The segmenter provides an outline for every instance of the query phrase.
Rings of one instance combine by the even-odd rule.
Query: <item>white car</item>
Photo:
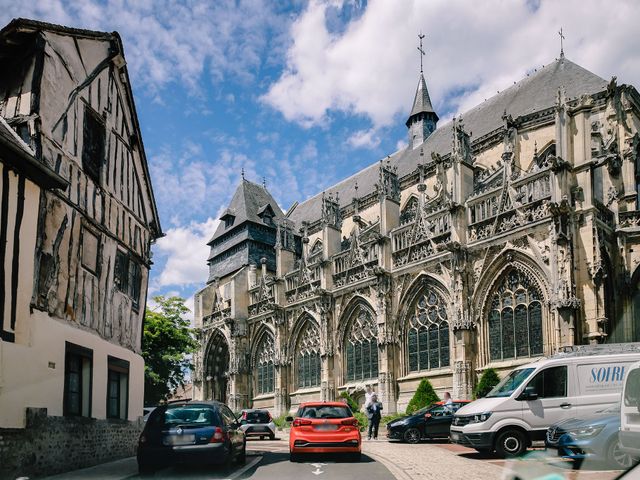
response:
[[[622,395],[621,410],[621,423],[619,437],[622,449],[629,454],[636,458],[640,458],[640,362],[632,365],[628,370]]]
[[[269,411],[267,410],[251,409],[242,411],[240,420],[242,429],[247,437],[252,436],[259,437],[264,440],[267,436],[271,440],[275,439],[276,426]]]

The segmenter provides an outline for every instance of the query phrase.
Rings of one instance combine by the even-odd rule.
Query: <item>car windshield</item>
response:
[[[181,407],[168,408],[164,414],[164,423],[167,425],[184,425],[213,426],[217,424],[215,412],[212,408],[200,406],[179,406]]]
[[[512,371],[512,372],[495,386],[486,396],[487,398],[496,397],[509,397],[530,375],[535,369],[533,368],[525,368]]]
[[[304,418],[320,418],[324,419],[347,418],[353,416],[351,410],[346,406],[318,405],[304,406],[298,411],[297,416]]]

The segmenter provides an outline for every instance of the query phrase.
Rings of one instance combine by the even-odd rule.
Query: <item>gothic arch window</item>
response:
[[[256,367],[257,381],[256,388],[258,394],[263,394],[272,393],[275,388],[275,373],[274,360],[275,354],[274,341],[272,336],[268,334],[264,334],[256,351]]]
[[[511,267],[498,281],[490,296],[490,308],[488,316],[489,357],[493,361],[542,355],[543,351],[543,336],[542,325],[543,321],[542,294],[536,282],[519,270]]]
[[[320,335],[318,330],[312,322],[306,321],[300,336],[297,347],[296,364],[297,362],[297,384],[298,388],[307,388],[320,386],[321,369],[320,346]]]
[[[418,209],[418,199],[415,197],[411,197],[407,202],[400,215],[400,223],[401,225],[415,221]]]
[[[348,332],[345,339],[345,349],[346,381],[359,381],[378,378],[378,358],[377,337],[378,331],[377,324],[372,312],[362,305],[358,305],[352,313],[349,320],[350,324]]]
[[[442,296],[432,289],[428,289],[418,299],[413,316],[410,318],[407,338],[408,364],[410,372],[446,367],[450,365],[449,326],[446,307]]]

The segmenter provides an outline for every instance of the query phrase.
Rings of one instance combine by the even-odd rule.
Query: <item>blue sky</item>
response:
[[[220,212],[228,203],[244,169],[248,179],[265,183],[284,210],[404,146],[407,134],[404,123],[411,106],[419,72],[417,33],[425,32],[425,77],[441,123],[483,101],[559,55],[558,30],[563,27],[567,57],[605,78],[617,75],[620,81],[640,86],[640,34],[635,23],[640,16],[640,4],[631,0],[614,3],[593,0],[539,1],[386,0],[370,1],[349,0],[272,2],[268,0],[207,1],[197,0],[40,0],[36,2],[0,1],[0,23],[5,24],[15,17],[32,18],[76,27],[120,32],[123,42],[165,237],[155,247],[150,294],[178,294],[188,299],[206,282],[206,242],[213,232]]]

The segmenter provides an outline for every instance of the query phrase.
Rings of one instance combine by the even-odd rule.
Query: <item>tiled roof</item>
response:
[[[473,134],[472,141],[500,128],[503,123],[502,116],[505,111],[514,118],[546,109],[555,105],[559,87],[565,89],[567,99],[576,98],[584,94],[595,94],[606,89],[607,81],[565,58],[561,58],[546,66],[505,90],[485,101],[462,115],[466,131]],[[420,163],[425,164],[433,152],[444,155],[450,152],[452,141],[452,121],[438,127],[418,148],[407,148],[394,153],[388,157],[392,166],[397,166],[400,178],[414,171]],[[378,178],[379,167],[377,162],[372,165],[331,187],[325,189],[326,192],[338,192],[342,207],[349,204],[356,195],[356,181],[358,186],[357,194],[361,197],[373,192]],[[291,214],[290,219],[300,226],[303,220],[312,223],[321,217],[322,192],[299,204]]]

